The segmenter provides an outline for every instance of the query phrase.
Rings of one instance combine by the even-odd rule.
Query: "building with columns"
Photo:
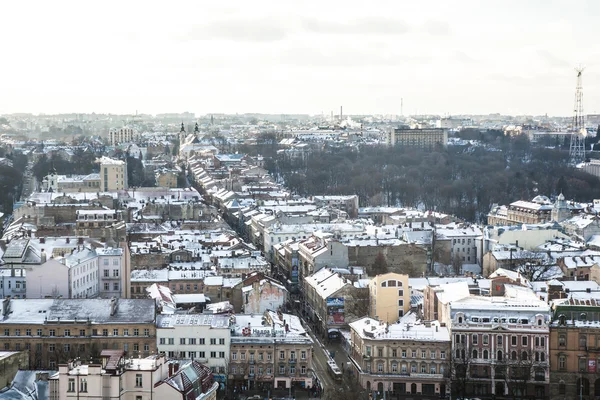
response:
[[[539,399],[548,398],[550,377],[549,338],[550,307],[536,296],[529,288],[504,284],[505,296],[469,296],[449,303],[450,319],[447,323],[451,328],[452,348],[453,394],[460,396],[489,396],[517,398],[527,398],[532,395]]]

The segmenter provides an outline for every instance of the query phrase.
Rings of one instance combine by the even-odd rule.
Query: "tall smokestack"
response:
[[[343,119],[343,109],[342,111],[343,106],[340,106],[340,121],[344,120]]]

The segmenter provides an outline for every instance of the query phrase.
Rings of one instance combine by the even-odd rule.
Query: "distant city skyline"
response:
[[[595,17],[600,14],[600,3],[592,1],[533,1],[506,1],[412,2],[382,1],[359,3],[338,1],[316,2],[234,1],[221,4],[187,1],[160,6],[136,1],[75,2],[7,2],[0,5],[3,58],[0,83],[0,114],[23,112],[52,114],[59,113],[82,113],[151,114],[188,111],[201,115],[210,113],[319,114],[338,114],[342,104],[345,114],[400,114],[403,99],[403,114],[474,115],[489,114],[571,116],[573,107],[576,64],[587,66],[583,75],[584,113],[600,113],[600,50],[596,45],[600,30]]]

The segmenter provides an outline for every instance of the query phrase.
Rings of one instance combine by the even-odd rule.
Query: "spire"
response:
[[[181,124],[181,128],[180,132],[185,132],[185,129],[183,121]]]
[[[199,127],[197,122],[196,122],[194,130],[195,133],[199,133]]]

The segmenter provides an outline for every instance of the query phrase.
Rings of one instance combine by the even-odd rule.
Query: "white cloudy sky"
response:
[[[584,63],[584,111],[600,113],[600,1],[515,0],[511,1],[245,1],[136,2],[132,1],[3,1],[0,5],[0,42],[3,56],[0,60],[0,113],[21,112],[86,112],[149,113],[191,111],[200,114],[215,112],[328,113],[343,104],[345,113],[400,113],[400,99],[404,98],[404,113],[490,113],[571,115],[575,82],[574,65]]]

